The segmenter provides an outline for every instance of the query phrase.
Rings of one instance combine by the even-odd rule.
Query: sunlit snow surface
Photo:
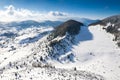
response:
[[[106,31],[102,29],[102,26],[98,25],[96,26],[82,27],[80,34],[76,36],[76,40],[81,41],[76,45],[74,45],[72,51],[75,55],[76,58],[76,62],[75,63],[71,63],[65,64],[62,65],[58,63],[59,64],[54,64],[57,65],[59,67],[63,66],[63,67],[67,68],[76,67],[80,70],[83,70],[93,72],[101,75],[105,77],[106,80],[119,80],[120,78],[120,61],[119,63],[120,57],[120,49],[119,49],[114,41],[112,41],[114,37],[114,36],[108,33],[106,33]]]
[[[113,37],[113,36],[102,29],[102,26],[96,25],[98,26],[88,26],[90,27],[82,26],[80,32],[76,37],[77,44],[73,45],[71,50],[69,51],[72,52],[75,56],[75,60],[74,62],[60,63],[54,60],[53,61],[50,59],[49,63],[56,67],[57,68],[35,68],[30,65],[28,65],[25,67],[19,68],[19,69],[15,67],[11,68],[8,66],[7,65],[11,62],[17,62],[21,64],[25,60],[31,60],[32,62],[32,58],[26,59],[26,57],[31,55],[36,52],[33,50],[37,50],[38,43],[45,40],[47,35],[54,29],[51,27],[34,27],[21,30],[17,30],[16,28],[0,28],[0,38],[0,80],[48,80],[101,80],[105,78],[105,80],[119,80],[120,78],[120,50],[117,46],[115,42],[112,41]],[[73,68],[76,67],[78,71],[79,72],[74,71]],[[8,67],[4,70],[2,70],[2,68],[7,66]],[[41,45],[45,45],[43,44],[41,43]],[[42,55],[42,52],[38,52],[41,53]]]

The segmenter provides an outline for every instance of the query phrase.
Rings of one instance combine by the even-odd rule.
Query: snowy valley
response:
[[[0,23],[0,80],[119,80],[120,78],[120,73],[119,75],[120,69],[120,62],[119,33],[119,27],[116,27],[118,31],[110,33],[109,31],[107,31],[110,26],[114,24],[114,28],[116,30],[115,26],[119,23],[115,23],[114,20],[110,21],[106,18],[105,21],[97,20],[96,21],[84,19],[80,19],[80,21],[70,20],[69,20],[65,22],[58,21],[50,22],[52,21],[41,22],[43,23],[32,21],[28,21],[8,23]],[[101,22],[105,22],[105,25],[101,25],[100,21]],[[113,40],[116,38],[116,34],[118,35],[116,40]],[[117,17],[118,22],[120,22],[120,21]],[[110,31],[113,29],[113,28],[110,28]]]

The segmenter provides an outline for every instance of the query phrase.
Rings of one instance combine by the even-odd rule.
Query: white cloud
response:
[[[14,15],[15,8],[13,8],[15,7],[11,5],[9,6],[4,7],[6,8],[8,14],[10,15]]]
[[[48,14],[48,15],[53,16],[67,16],[67,13],[55,11],[50,11]]]
[[[21,9],[18,8],[17,10],[13,5],[8,5],[10,6],[6,6],[4,10],[0,10],[0,21],[7,22],[16,21],[31,20],[41,21],[46,20],[54,20],[52,21],[57,20],[63,20],[63,19],[68,17],[68,14],[63,12],[55,11],[51,11],[47,13],[41,14],[40,12],[36,12],[26,9],[19,8]]]

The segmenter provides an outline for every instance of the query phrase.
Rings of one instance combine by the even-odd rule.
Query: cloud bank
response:
[[[57,11],[51,11],[47,13],[42,14],[39,12],[32,11],[27,9],[20,8],[16,8],[12,5],[10,5],[5,7],[4,6],[4,10],[0,10],[0,21],[3,22],[19,21],[28,20],[34,20],[38,21],[51,20],[53,21],[58,20],[63,20],[68,17],[70,16],[66,13]]]

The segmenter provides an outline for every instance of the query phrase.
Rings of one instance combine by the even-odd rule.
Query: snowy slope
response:
[[[90,72],[80,71],[76,70],[78,71],[71,69],[64,69],[56,68],[58,69],[54,68],[33,68],[29,67],[29,68],[17,71],[13,70],[5,71],[4,74],[1,74],[1,80],[11,79],[14,80],[104,80],[104,78],[102,76],[91,73]]]
[[[120,61],[119,63],[120,57],[120,49],[116,46],[115,42],[112,41],[113,37],[114,36],[108,33],[101,28],[103,27],[98,25],[96,26],[89,26],[89,30],[91,33],[93,37],[91,40],[85,41],[81,41],[79,45],[77,46],[72,47],[74,48],[73,51],[77,54],[75,55],[79,58],[77,59],[83,64],[81,65],[82,64],[79,65],[81,69],[83,69],[95,72],[96,73],[103,75],[108,80],[119,80],[120,78],[120,73],[119,75],[120,69]],[[79,36],[80,37],[84,37],[85,35],[84,36],[84,30],[82,35],[81,33]]]
[[[52,30],[54,29],[52,27],[46,28],[42,27],[40,28],[28,28],[24,30],[22,30],[18,32],[16,37],[9,38],[5,36],[0,36],[1,40],[0,45],[1,43],[0,50],[0,59],[1,57],[0,64],[1,64],[0,67],[4,67],[3,66],[8,64],[9,62],[13,62],[22,58],[26,57],[28,55],[32,54],[32,50],[31,49],[35,47],[35,42],[36,42],[51,31]],[[5,29],[3,32],[6,31]]]

